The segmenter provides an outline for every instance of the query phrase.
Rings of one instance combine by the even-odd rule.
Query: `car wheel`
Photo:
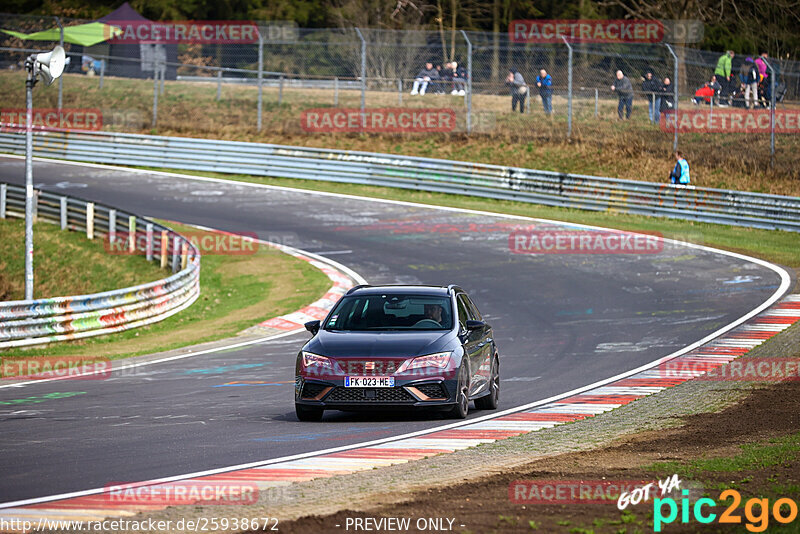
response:
[[[496,355],[493,359],[490,376],[489,394],[485,396],[475,400],[475,407],[482,410],[493,410],[498,407],[499,399],[500,380],[499,375],[499,361]]]
[[[462,419],[466,418],[469,410],[469,385],[468,374],[465,363],[459,368],[456,399],[456,404],[448,413],[449,417],[457,419]]]
[[[307,422],[320,422],[323,416],[324,409],[318,407],[295,404],[296,413],[297,417],[300,421]]]

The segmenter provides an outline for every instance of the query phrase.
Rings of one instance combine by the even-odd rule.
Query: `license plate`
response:
[[[346,388],[363,388],[367,387],[376,388],[390,388],[394,387],[395,383],[394,377],[384,377],[382,376],[368,377],[346,376],[344,384]]]

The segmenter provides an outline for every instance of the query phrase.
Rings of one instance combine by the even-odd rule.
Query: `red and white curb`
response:
[[[713,369],[738,358],[800,320],[800,295],[793,294],[748,321],[717,338],[669,361],[673,368],[691,370],[677,376],[656,367],[532,408],[449,428],[417,433],[411,437],[393,441],[385,440],[358,447],[271,463],[262,462],[228,471],[221,470],[188,478],[142,482],[136,486],[173,485],[177,480],[186,483],[214,486],[254,485],[263,490],[289,484],[407,462],[438,454],[448,453],[595,416],[692,379],[704,373],[698,369]],[[167,505],[154,503],[149,498],[139,502],[123,499],[117,503],[99,490],[94,493],[51,501],[0,509],[0,520],[36,522],[43,518],[53,520],[100,520],[111,517],[130,517],[138,513],[166,509]],[[318,318],[314,309],[283,316],[282,320],[299,326],[306,317]],[[330,300],[338,290],[321,299]],[[193,502],[203,504],[199,498]]]

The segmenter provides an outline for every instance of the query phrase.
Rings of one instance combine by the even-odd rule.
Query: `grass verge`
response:
[[[150,282],[162,278],[165,273],[155,264],[144,261],[141,257],[123,256],[112,256],[106,253],[101,240],[90,241],[80,232],[62,231],[55,224],[37,223],[34,227],[34,297],[39,298],[96,293]],[[21,219],[0,219],[0,301],[24,300],[25,248],[25,222]]]
[[[184,311],[158,323],[112,335],[26,349],[5,350],[4,356],[65,356],[90,354],[114,359],[173,349],[189,345],[216,340],[231,336],[244,329],[266,319],[293,311],[319,298],[330,286],[330,279],[308,263],[271,248],[260,247],[256,254],[248,255],[204,255],[201,262],[201,295],[195,303]],[[161,222],[178,231],[197,231],[179,224]],[[131,260],[146,264],[140,257],[130,258],[115,256],[110,261]]]
[[[414,191],[390,188],[284,178],[272,178],[181,170],[176,173],[246,182],[393,200],[405,201],[436,206],[444,206],[547,219],[613,228],[622,230],[659,233],[665,237],[719,248],[748,255],[794,268],[800,268],[800,234],[791,232],[764,230],[610,212],[594,212],[581,210],[549,207],[521,202],[487,199],[449,194]]]

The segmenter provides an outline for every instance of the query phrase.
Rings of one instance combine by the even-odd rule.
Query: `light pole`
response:
[[[59,45],[51,52],[31,55],[26,59],[25,66],[27,71],[26,88],[26,151],[25,168],[26,188],[25,211],[25,300],[33,300],[33,208],[34,196],[32,162],[32,140],[33,116],[32,91],[40,76],[48,86],[61,76],[65,67],[66,59],[64,48]]]

